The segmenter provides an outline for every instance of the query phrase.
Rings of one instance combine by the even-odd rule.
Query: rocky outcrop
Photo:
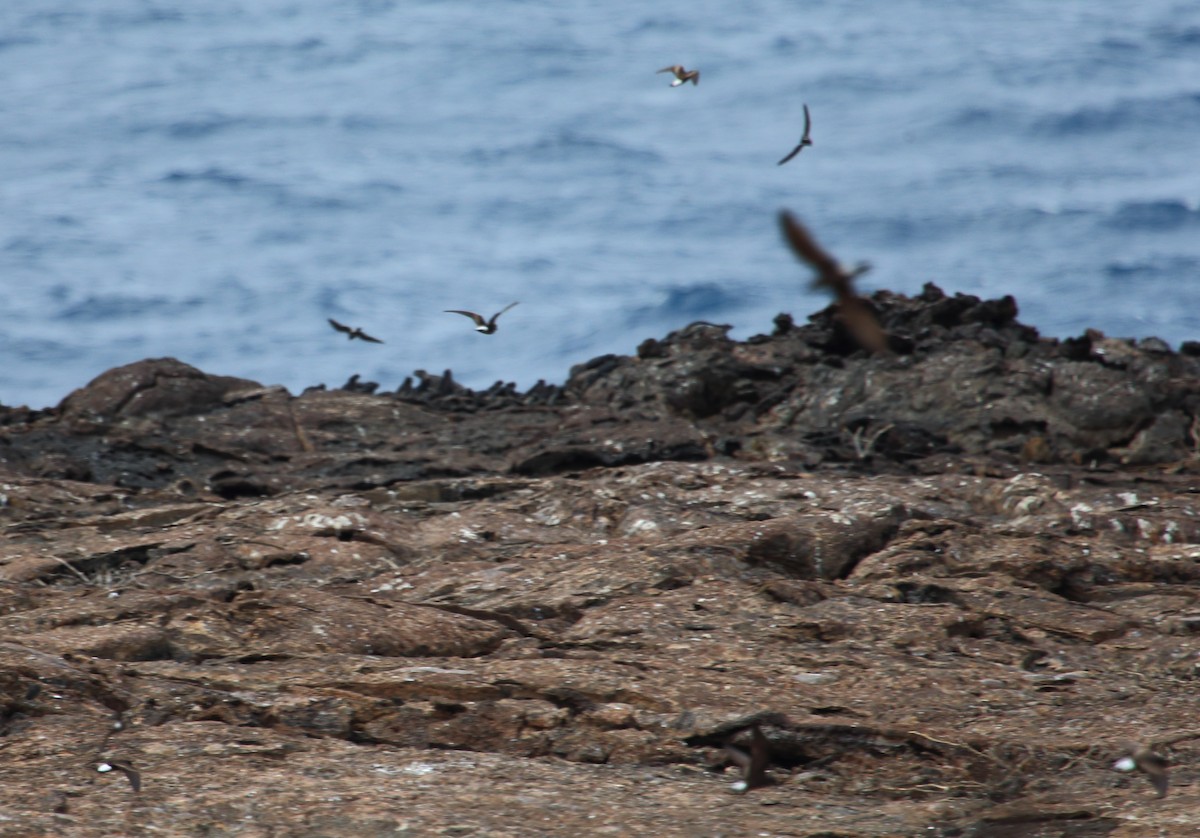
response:
[[[698,323],[641,346],[636,357],[604,357],[575,368],[563,386],[463,388],[447,372],[389,394],[358,380],[297,395],[162,360],[108,372],[49,412],[6,410],[0,421],[0,771],[7,792],[0,813],[13,834],[559,835],[563,834],[1172,835],[1193,816],[1195,633],[1200,627],[1200,525],[1195,507],[1197,358],[1149,341],[1045,340],[1015,321],[1016,303],[945,295],[931,286],[915,300],[880,292],[873,299],[895,354],[885,358],[859,353],[828,311],[801,327],[781,316],[774,334],[733,342],[724,327]],[[1172,758],[1170,794],[1159,800],[1146,778],[1110,770],[1132,743],[1150,744]],[[730,743],[749,751],[755,727],[767,738],[766,784],[738,797]]]
[[[58,409],[64,420],[88,421],[104,424],[137,417],[152,417],[159,418],[203,414],[221,405],[229,394],[241,390],[259,390],[262,386],[250,381],[231,377],[208,375],[195,368],[170,358],[143,361],[114,369],[102,374],[85,387],[67,396]]]

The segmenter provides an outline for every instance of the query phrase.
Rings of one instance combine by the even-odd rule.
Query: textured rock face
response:
[[[89,419],[101,422],[137,417],[167,417],[205,413],[221,405],[225,395],[238,390],[261,389],[255,382],[229,377],[208,375],[195,368],[174,359],[167,358],[143,361],[105,372],[85,387],[70,394],[59,407],[64,419]]]
[[[443,374],[388,395],[367,385],[293,395],[160,359],[108,372],[49,412],[6,411],[0,433],[0,766],[2,834],[579,835],[1183,835],[1194,821],[1196,632],[1200,629],[1200,527],[1196,503],[1196,358],[1090,334],[1071,342],[1044,341],[1015,321],[1015,302],[945,296],[930,286],[917,300],[880,293],[873,299],[898,355],[887,359],[858,354],[829,315],[739,344],[705,323],[576,368],[565,385],[471,392]],[[1171,756],[1171,791],[1160,801],[1144,777],[1109,770],[1132,743],[1151,744]],[[768,740],[767,786],[736,796],[728,742],[748,749],[754,724]]]

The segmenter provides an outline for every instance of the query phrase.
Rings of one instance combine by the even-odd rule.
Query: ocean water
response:
[[[827,303],[780,241],[775,215],[784,206],[796,212],[841,260],[873,262],[860,287],[915,293],[929,280],[952,292],[1017,296],[1023,320],[1048,335],[1070,336],[1092,326],[1115,336],[1200,339],[1200,4],[1170,0],[1112,3],[1077,0],[809,0],[555,2],[523,0],[7,0],[0,16],[0,404],[49,406],[109,367],[169,355],[208,371],[289,386],[339,385],[355,372],[392,390],[414,369],[452,370],[467,385],[564,380],[571,365],[702,319],[733,324],[735,338],[768,331],[777,311],[802,318]],[[478,335],[452,307],[491,313],[518,299],[494,336]],[[804,102],[812,110],[814,145],[783,167],[775,164],[799,139]],[[674,88],[655,70],[675,62],[701,69],[700,85]],[[328,316],[362,328],[387,343],[350,342],[328,327]]]

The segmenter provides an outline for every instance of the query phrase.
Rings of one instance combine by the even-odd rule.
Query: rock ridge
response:
[[[881,291],[868,299],[889,337],[890,357],[862,353],[829,308],[800,325],[780,314],[773,332],[737,342],[722,324],[692,323],[625,356],[605,355],[574,367],[564,383],[473,389],[421,370],[390,394],[356,377],[338,389],[285,390],[156,358],[106,372],[47,411],[0,407],[0,771],[4,834],[560,835],[564,834],[949,836],[1177,834],[1195,821],[1195,637],[1200,625],[1197,421],[1200,350],[1088,334],[1054,341],[1017,322],[1016,301],[946,294],[930,284],[915,298]],[[1169,793],[1110,766],[1142,745],[1169,758]],[[734,756],[759,753],[753,772]]]

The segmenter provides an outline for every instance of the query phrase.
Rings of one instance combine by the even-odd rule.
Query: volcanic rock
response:
[[[1016,320],[1016,301],[945,294],[930,284],[914,299],[882,291],[870,298],[895,354],[877,358],[857,349],[830,308],[801,325],[781,314],[772,334],[735,342],[725,327],[700,322],[640,345],[636,356],[605,356],[575,367],[564,385],[464,387],[447,371],[386,393],[358,380],[292,394],[160,358],[109,371],[47,412],[0,407],[0,770],[4,834],[557,835],[1179,835],[1194,821],[1196,632],[1200,630],[1200,523],[1196,508],[1200,356],[1089,332],[1068,342],[1045,339]],[[1110,769],[1132,741],[1170,758],[1170,794]],[[740,796],[729,785],[743,775],[727,751],[753,728],[765,737],[768,781]]]

